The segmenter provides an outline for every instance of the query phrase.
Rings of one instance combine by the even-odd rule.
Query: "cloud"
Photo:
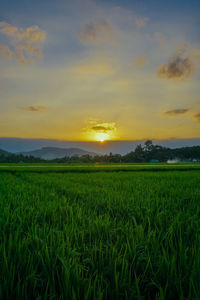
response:
[[[5,22],[0,22],[0,32],[5,34],[9,36],[16,37],[14,36],[18,35],[18,31],[17,27],[11,25]]]
[[[13,53],[9,48],[8,46],[4,45],[0,45],[0,52],[4,58],[11,60],[13,57]]]
[[[139,17],[141,18],[137,18],[135,22],[137,27],[140,28],[144,27],[148,21],[149,19],[145,17]]]
[[[90,130],[98,132],[106,133],[110,131],[114,131],[116,130],[115,123],[101,123],[103,124],[98,124],[90,128]]]
[[[184,80],[191,76],[191,73],[192,75],[194,69],[192,61],[188,57],[184,58],[180,56],[175,56],[169,61],[167,65],[166,64],[162,64],[159,68],[157,72],[157,75],[158,77],[170,80]]]
[[[175,109],[173,110],[172,110],[164,112],[164,115],[169,116],[174,116],[181,115],[186,113],[191,109]]]
[[[24,65],[26,65],[28,61],[25,57],[23,53],[24,52],[16,51],[14,54],[15,57],[18,62]]]
[[[200,113],[198,113],[194,115],[194,119],[195,118],[197,122],[200,122]]]
[[[30,112],[38,112],[42,110],[44,110],[47,108],[44,106],[28,106],[26,107],[17,107],[18,109]]]
[[[102,122],[97,119],[93,118],[91,118],[87,121],[90,125],[88,127],[84,127],[83,130],[89,132],[103,133],[107,133],[116,131],[116,126],[115,122]]]
[[[182,81],[188,78],[193,74],[194,70],[197,72],[200,68],[200,50],[199,48],[195,48],[190,45],[185,43],[182,43],[177,46],[171,59],[169,60],[167,64],[162,64],[158,69],[157,73],[157,77],[158,77],[171,80],[177,80]]]
[[[33,62],[32,57],[35,56],[41,58],[43,55],[41,49],[42,44],[46,38],[46,32],[42,31],[38,26],[29,27],[25,29],[16,27],[9,24],[5,22],[0,22],[0,33],[8,37],[9,42],[9,46],[7,45],[1,45],[1,51],[2,55],[6,58],[12,59],[14,57],[20,63],[25,65],[28,63]]]
[[[139,56],[136,60],[137,65],[141,67],[143,67],[146,63],[147,65],[147,56]]]
[[[98,20],[87,22],[89,23],[85,24],[84,29],[78,36],[81,42],[86,43],[90,43],[97,44],[103,41],[113,41],[114,37],[114,30],[111,24],[110,24],[104,19],[96,19]]]

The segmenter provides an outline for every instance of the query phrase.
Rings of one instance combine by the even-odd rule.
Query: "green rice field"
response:
[[[200,164],[168,164],[79,165],[39,164],[32,165],[20,164],[0,165],[0,299],[35,299],[39,300],[52,299],[84,299],[121,299],[165,299],[169,300],[180,299],[200,299]]]

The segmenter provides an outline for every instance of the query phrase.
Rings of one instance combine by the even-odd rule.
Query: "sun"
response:
[[[108,134],[106,133],[100,132],[102,133],[95,133],[95,135],[94,139],[97,141],[101,142],[102,143],[109,138]]]

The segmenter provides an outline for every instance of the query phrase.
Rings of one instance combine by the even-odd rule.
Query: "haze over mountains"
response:
[[[44,147],[40,149],[27,152],[20,152],[20,154],[22,154],[25,156],[31,156],[48,160],[59,158],[76,156],[80,156],[87,155],[94,156],[97,154],[93,152],[89,152],[78,148],[65,148],[48,147]]]
[[[58,152],[63,154],[62,150],[63,151],[72,151],[74,154],[73,150],[68,149],[71,148],[78,148],[77,152],[80,150],[82,154],[80,155],[88,154],[88,152],[92,152],[94,154],[109,154],[110,152],[115,153],[121,154],[123,155],[135,149],[138,144],[143,144],[145,140],[125,141],[106,141],[102,143],[98,142],[90,142],[68,141],[64,141],[45,139],[34,139],[12,138],[8,138],[2,137],[0,140],[0,149],[10,152],[14,153],[33,152],[37,149],[46,148],[47,152],[49,151],[48,148],[63,148],[57,151],[57,155]],[[157,140],[153,140],[154,144],[158,144],[162,146],[173,148],[196,146],[200,145],[200,138],[194,138],[192,139],[179,139]],[[53,153],[56,149],[52,149]],[[79,155],[79,153],[76,154]]]

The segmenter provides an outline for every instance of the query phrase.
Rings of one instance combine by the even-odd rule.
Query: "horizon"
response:
[[[165,2],[156,0],[144,1],[117,0],[113,1],[94,0],[56,1],[49,0],[29,2],[22,0],[2,3],[0,25],[0,65],[2,71],[0,75],[0,137],[17,137],[35,139],[53,139],[57,141],[84,142],[133,141],[149,139],[158,140],[182,139],[199,138],[200,120],[200,99],[199,95],[200,63],[200,39],[199,34],[200,2],[195,0],[188,1],[172,0]]]
[[[142,144],[149,139],[137,140],[127,140],[122,141],[116,140],[100,142],[98,141],[68,141],[48,139],[31,139],[4,137],[0,137],[0,149],[5,150],[12,153],[34,151],[46,147],[65,148],[63,149],[70,148],[79,148],[86,151],[93,152],[100,154],[117,153],[123,155],[135,149],[138,144]],[[173,148],[177,148],[195,146],[200,146],[200,138],[180,139],[173,138],[173,139],[160,140],[152,139],[153,143],[166,147]]]

